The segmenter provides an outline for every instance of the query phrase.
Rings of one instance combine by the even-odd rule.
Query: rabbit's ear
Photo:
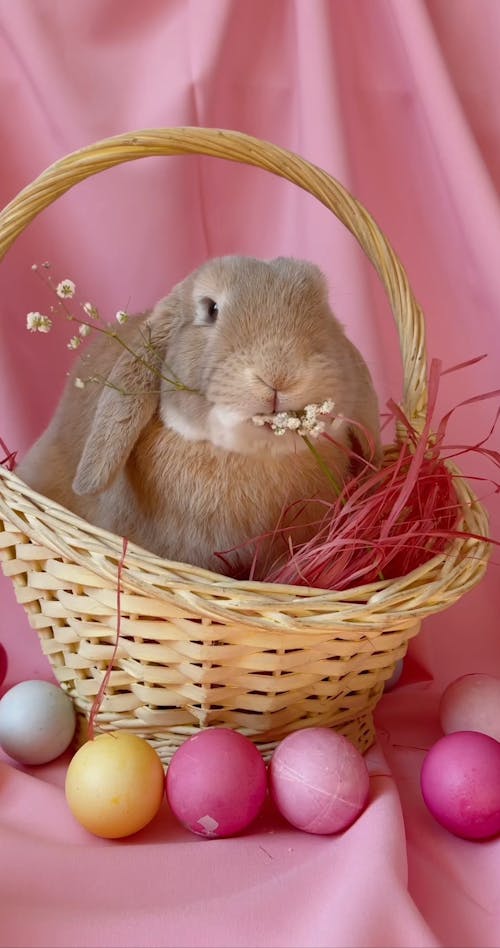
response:
[[[166,300],[154,310],[152,315],[142,326],[142,344],[131,353],[126,350],[116,362],[99,398],[96,411],[83,450],[72,486],[75,493],[79,495],[97,494],[108,487],[126,462],[141,432],[153,415],[158,404],[161,381],[160,372],[165,356],[170,320],[166,319]]]

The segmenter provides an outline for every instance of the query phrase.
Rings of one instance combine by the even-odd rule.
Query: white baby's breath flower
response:
[[[89,335],[91,331],[91,327],[84,323],[82,323],[79,327],[78,331],[80,335],[80,336],[85,337]]]
[[[77,336],[73,336],[67,344],[67,348],[70,349],[77,349],[81,343],[82,339]]]
[[[33,265],[32,263],[31,270],[33,271],[37,271],[38,269],[38,264],[34,263]]]
[[[29,331],[33,332],[37,330],[38,324],[41,314],[37,312],[29,312],[26,317],[26,327]]]
[[[52,324],[52,320],[47,316],[42,316],[39,323],[38,331],[43,333],[47,333],[51,330]]]
[[[280,412],[275,414],[273,420],[276,427],[281,428],[286,428],[289,416],[287,412]]]
[[[306,405],[302,411],[279,412],[271,415],[257,415],[252,418],[253,423],[259,426],[268,425],[276,435],[284,435],[287,430],[294,431],[300,436],[318,438],[326,429],[327,425],[331,423],[331,420],[319,420],[317,415],[328,415],[332,413],[335,402],[331,399],[327,399],[321,404],[313,403]]]
[[[126,322],[128,318],[128,314],[124,311],[120,310],[116,312],[115,317],[116,321],[120,324],[122,324]]]
[[[83,310],[88,317],[93,319],[97,319],[98,315],[98,311],[96,306],[90,302],[87,302],[82,305]]]
[[[74,384],[76,388],[82,389],[85,387],[85,383],[80,377],[76,377],[74,381]]]
[[[69,279],[65,279],[57,285],[56,290],[57,295],[61,298],[72,298],[75,294],[76,287],[74,282]]]
[[[52,326],[52,322],[50,318],[38,312],[31,312],[27,314],[26,321],[26,327],[29,331],[34,332],[48,333]]]

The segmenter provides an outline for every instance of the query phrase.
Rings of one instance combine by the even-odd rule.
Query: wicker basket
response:
[[[97,723],[100,729],[125,728],[149,739],[166,764],[178,745],[202,727],[227,726],[250,736],[266,757],[284,735],[303,726],[332,726],[350,738],[364,752],[374,740],[373,713],[387,679],[426,615],[445,609],[482,578],[488,558],[488,541],[455,539],[446,551],[406,577],[336,593],[315,589],[236,581],[184,564],[165,561],[131,544],[122,573],[121,628],[119,647]],[[116,635],[117,571],[122,551],[122,539],[93,526],[28,488],[16,475],[0,466],[0,558],[59,681],[72,698],[84,724],[112,656]],[[43,209],[78,182],[111,166],[151,155],[203,154],[257,166],[291,181],[316,197],[352,232],[375,267],[388,294],[400,336],[404,370],[403,409],[419,431],[426,411],[426,362],[423,318],[398,259],[368,212],[329,175],[290,152],[236,132],[195,128],[175,128],[136,132],[106,140],[72,154],[50,167],[7,206],[0,216],[0,259],[27,225]],[[487,518],[463,477],[456,483],[464,508],[463,527],[471,533],[487,537]]]

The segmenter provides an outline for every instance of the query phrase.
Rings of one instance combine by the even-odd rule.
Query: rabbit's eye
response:
[[[209,297],[200,297],[196,302],[195,325],[202,326],[207,326],[212,325],[216,322],[219,312],[219,305],[216,301]]]
[[[216,320],[219,313],[219,304],[217,303],[208,296],[205,296],[199,301],[197,309],[198,309],[195,322],[200,326],[211,326]]]
[[[207,320],[212,323],[216,321],[218,315],[219,309],[218,304],[213,299],[209,298],[204,298],[203,302],[206,314]]]

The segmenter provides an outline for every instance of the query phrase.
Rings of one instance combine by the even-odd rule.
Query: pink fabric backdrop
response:
[[[497,105],[500,51],[500,7],[496,0],[229,0],[30,0],[0,0],[0,202],[2,206],[51,162],[102,137],[139,128],[194,124],[240,129],[302,153],[344,182],[375,216],[403,260],[427,318],[429,351],[448,366],[485,352],[489,360],[443,382],[441,407],[498,386],[500,326],[500,123]],[[448,611],[429,620],[409,652],[401,685],[383,700],[378,713],[379,743],[367,756],[373,774],[371,804],[352,830],[338,837],[317,838],[288,829],[270,806],[254,828],[240,839],[207,842],[193,837],[173,823],[165,805],[152,825],[133,839],[111,844],[88,836],[67,812],[62,791],[66,759],[41,768],[21,768],[4,757],[0,764],[0,944],[4,946],[494,946],[500,944],[500,839],[482,844],[459,841],[437,826],[422,805],[418,776],[425,750],[440,734],[436,708],[442,688],[461,672],[499,670],[500,553],[481,586]],[[70,276],[105,311],[147,307],[204,258],[224,252],[303,255],[321,264],[331,281],[333,305],[370,362],[381,398],[399,397],[401,380],[396,335],[382,290],[354,241],[320,204],[290,185],[258,171],[202,158],[145,159],[106,173],[80,185],[43,214],[14,245],[0,269],[0,436],[22,453],[46,423],[63,384],[70,356],[65,347],[66,331],[33,338],[24,329],[26,311],[47,306],[47,295],[29,268],[48,258],[60,277]],[[52,674],[7,580],[0,580],[0,635],[11,657],[7,687],[21,679]],[[457,439],[470,442],[489,429],[495,406],[485,403],[461,413],[453,429]],[[493,535],[500,537],[499,505],[489,498]],[[477,461],[467,470],[483,472]]]

